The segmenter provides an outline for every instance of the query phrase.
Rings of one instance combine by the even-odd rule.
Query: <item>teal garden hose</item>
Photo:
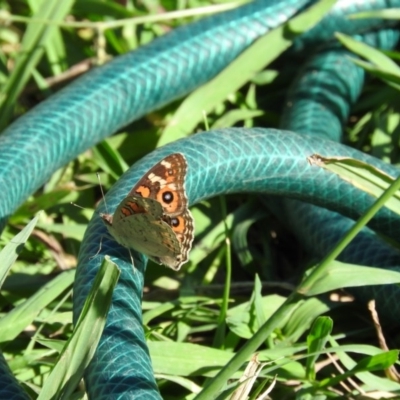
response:
[[[316,2],[303,0],[258,0],[231,11],[211,17],[172,32],[139,49],[90,72],[12,124],[0,137],[0,181],[8,190],[0,201],[0,220],[3,225],[14,210],[56,170],[80,153],[135,119],[189,92],[216,75],[256,39]],[[342,124],[347,119],[350,106],[356,101],[364,79],[362,72],[351,64],[345,71],[346,78],[332,65],[344,63],[346,53],[333,47],[309,64],[310,71],[322,71],[318,85],[301,84],[310,77],[306,69],[291,92],[290,109],[285,110],[283,130],[257,128],[251,129],[227,129],[202,133],[167,145],[146,156],[129,170],[107,194],[108,208],[111,212],[145,171],[164,156],[173,152],[182,152],[188,160],[187,192],[191,204],[221,193],[249,192],[271,194],[296,199],[296,203],[285,203],[286,210],[299,209],[300,218],[306,216],[308,227],[316,220],[332,218],[338,229],[328,233],[325,242],[319,246],[321,253],[334,243],[349,223],[348,219],[299,204],[299,200],[332,210],[355,220],[374,202],[372,198],[336,177],[307,163],[307,157],[312,154],[349,156],[370,162],[393,176],[399,176],[397,168],[328,139],[339,140]],[[79,263],[74,289],[74,312],[78,315],[103,256],[109,254],[121,269],[121,277],[116,289],[103,337],[86,375],[87,390],[91,399],[127,398],[153,399],[160,398],[155,381],[141,323],[141,297],[146,258],[133,252],[137,273],[133,275],[128,251],[104,236],[99,257],[92,258],[98,251],[100,238],[106,230],[97,213],[90,222],[80,250]],[[354,2],[341,0],[321,23],[293,43],[296,51],[318,47],[330,39],[336,30],[353,35],[363,35],[363,39],[381,47],[392,48],[397,40],[398,33],[387,28],[393,22],[377,20],[347,20],[345,15],[364,10],[400,7],[400,1]],[[370,223],[372,229],[396,240],[400,238],[400,219],[387,209],[382,209]],[[397,253],[380,242],[372,231],[366,230],[363,238],[377,244],[370,256],[378,257],[383,267],[399,266],[400,257]],[[0,398],[7,390],[10,398],[27,398],[3,365],[4,371],[0,379]],[[373,29],[384,29],[379,35],[366,34]],[[302,223],[291,222],[296,232]],[[347,79],[350,69],[356,78]],[[360,250],[347,253],[362,255]],[[320,107],[320,99],[328,100]]]

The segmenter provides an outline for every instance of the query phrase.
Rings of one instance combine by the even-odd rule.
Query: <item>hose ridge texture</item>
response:
[[[4,224],[13,211],[58,168],[86,149],[135,119],[187,93],[216,75],[256,39],[316,2],[304,0],[258,0],[231,11],[213,16],[179,29],[133,52],[117,58],[105,66],[95,69],[25,115],[9,127],[0,138],[0,182],[7,190],[0,202],[0,224]],[[399,175],[398,169],[359,152],[329,140],[313,137],[309,129],[328,125],[326,119],[335,126],[325,136],[339,140],[341,128],[348,115],[349,106],[356,100],[364,79],[359,69],[354,69],[354,87],[350,86],[347,93],[336,93],[336,101],[329,93],[324,115],[317,110],[309,112],[309,103],[296,100],[296,93],[304,93],[298,84],[293,90],[292,104],[298,103],[300,108],[286,111],[284,131],[271,129],[229,129],[203,133],[172,143],[149,154],[131,168],[107,194],[108,209],[112,212],[133,185],[149,167],[166,155],[177,150],[184,153],[188,161],[187,192],[191,204],[219,193],[248,192],[276,194],[312,203],[355,219],[374,202],[370,197],[322,170],[308,165],[306,157],[314,153],[347,156],[370,162],[394,177]],[[141,323],[141,298],[146,260],[141,254],[133,254],[137,273],[133,274],[128,251],[104,237],[100,254],[92,258],[98,251],[100,237],[106,231],[97,213],[90,223],[80,250],[79,263],[74,289],[74,313],[77,318],[103,256],[108,253],[121,269],[120,281],[116,289],[103,337],[86,375],[87,390],[91,399],[129,398],[160,399],[155,381]],[[336,30],[354,35],[385,26],[385,22],[377,20],[347,20],[345,15],[364,10],[400,7],[400,0],[386,0],[357,2],[340,0],[320,24],[294,42],[294,51],[318,46],[334,36]],[[380,211],[371,223],[371,228],[395,239],[400,238],[400,219],[387,209]],[[382,38],[365,35],[365,40],[376,40],[381,47],[391,48],[397,40],[397,32],[386,30]],[[6,370],[2,375],[9,382],[14,398],[27,398]],[[378,244],[388,261],[385,266],[400,265],[397,253]],[[330,57],[344,60],[340,49],[325,54]],[[338,232],[349,222],[337,216]],[[295,124],[306,111],[308,116],[298,128]],[[375,234],[367,230],[365,234],[375,243]],[[46,151],[37,144],[44,142],[48,145]],[[0,379],[0,397],[3,398],[3,386]],[[330,61],[318,59],[321,65]],[[320,211],[310,208],[310,214]],[[331,213],[322,218],[331,218]]]

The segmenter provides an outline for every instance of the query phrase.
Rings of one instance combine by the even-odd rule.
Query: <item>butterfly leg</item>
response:
[[[134,272],[135,275],[136,273],[136,269],[134,263],[133,257],[130,249],[128,248],[129,253],[131,260],[132,267]]]
[[[104,237],[107,237],[113,240],[114,240],[112,236],[108,234],[102,234],[100,238],[100,242],[99,247],[96,253],[92,256],[90,256],[90,259],[92,259],[99,255],[100,252],[102,248],[102,241]]]

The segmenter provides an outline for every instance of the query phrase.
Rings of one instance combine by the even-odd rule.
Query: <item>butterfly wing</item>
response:
[[[138,196],[129,195],[125,198],[124,198],[118,206],[114,214],[114,222],[117,220],[123,220],[128,217],[135,215],[149,214],[156,218],[161,218],[164,214],[161,204],[157,201],[153,199],[148,199]]]
[[[155,200],[134,196],[127,196],[118,207],[111,222],[105,223],[109,231],[117,242],[125,247],[133,249],[143,253],[152,258],[167,257],[173,257],[180,253],[180,244],[175,234],[170,226],[162,220],[163,212],[161,205]],[[105,220],[104,216],[101,217]]]
[[[177,270],[188,260],[188,254],[191,248],[194,232],[194,224],[192,216],[187,207],[188,202],[184,186],[187,170],[187,163],[183,154],[175,153],[166,157],[150,169],[133,188],[117,208],[114,215],[105,214],[101,215],[109,231],[116,241],[125,247],[134,249],[145,254],[150,258],[171,268]]]
[[[193,218],[189,210],[187,208],[182,215],[173,218],[165,217],[167,221],[179,243],[180,251],[178,255],[172,258],[168,255],[160,258],[158,261],[163,264],[175,270],[179,270],[182,264],[186,263],[188,260],[189,252],[192,246],[194,235],[194,225]]]
[[[187,163],[185,157],[180,153],[175,153],[166,157],[149,170],[135,186],[128,195],[139,196],[156,200],[160,203],[165,213],[170,216],[180,215],[186,210],[188,205],[184,185],[187,169]]]

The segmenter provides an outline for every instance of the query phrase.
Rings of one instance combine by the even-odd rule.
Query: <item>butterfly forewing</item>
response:
[[[115,224],[116,218],[122,219],[136,215],[145,214],[149,214],[156,218],[161,218],[164,214],[163,209],[161,205],[158,201],[151,199],[142,198],[141,196],[128,195],[118,206],[114,215],[113,221]]]
[[[134,187],[128,195],[136,195],[157,200],[162,206],[166,214],[171,215],[177,215],[182,214],[187,207],[187,199],[184,187],[184,182],[187,170],[187,162],[183,155],[179,153],[175,153],[166,157],[148,171],[140,181]]]
[[[155,200],[132,196],[127,196],[118,207],[113,219],[110,231],[118,242],[125,247],[131,248],[152,257],[170,256],[180,251],[180,244],[176,236],[168,224],[161,220],[163,213],[161,205]]]

